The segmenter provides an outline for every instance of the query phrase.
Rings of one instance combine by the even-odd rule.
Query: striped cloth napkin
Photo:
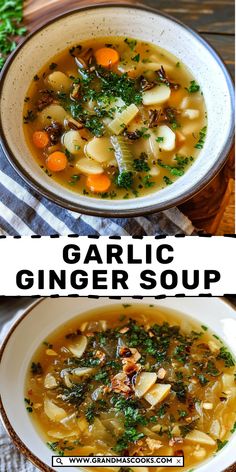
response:
[[[192,235],[194,232],[194,228],[190,220],[185,216],[176,208],[171,209],[148,216],[132,218],[105,218],[82,215],[75,212],[64,209],[57,205],[42,197],[30,188],[16,172],[8,162],[4,153],[0,147],[0,234],[13,236],[48,235],[58,234],[61,235],[76,234],[80,235],[133,236],[171,235],[180,234]]]

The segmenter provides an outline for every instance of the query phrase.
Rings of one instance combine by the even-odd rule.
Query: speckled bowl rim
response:
[[[19,451],[21,453],[42,472],[55,472],[55,469],[52,468],[44,463],[40,458],[33,454],[16,433],[9,420],[2,402],[1,395],[0,396],[0,419],[7,433],[11,438],[13,442]],[[47,297],[41,297],[35,300],[26,308],[22,314],[14,323],[5,337],[1,346],[0,347],[0,364],[2,359],[4,352],[9,340],[14,332],[18,326],[30,313],[36,306],[44,301]],[[213,297],[219,299],[223,303],[227,304],[235,310],[235,305],[228,300],[223,297]],[[230,467],[236,463],[232,463],[229,467]],[[145,298],[148,299],[148,297]]]
[[[122,210],[116,210],[114,215],[114,210],[102,209],[99,208],[99,202],[97,208],[93,209],[88,205],[72,203],[69,199],[63,198],[44,188],[21,166],[9,146],[5,135],[3,131],[2,120],[0,115],[0,138],[2,148],[8,160],[15,170],[23,179],[27,184],[40,194],[62,207],[72,211],[93,216],[114,217],[132,217],[150,214],[168,209],[182,204],[197,194],[207,186],[221,170],[225,163],[234,141],[234,86],[230,75],[223,61],[218,53],[213,47],[194,30],[175,18],[154,8],[141,4],[111,2],[107,3],[92,4],[85,6],[68,10],[62,14],[57,15],[52,19],[42,24],[27,36],[17,47],[7,60],[0,76],[0,96],[1,98],[4,81],[6,80],[9,67],[26,42],[31,40],[32,37],[46,27],[62,18],[81,12],[93,9],[104,8],[129,8],[149,12],[167,18],[181,26],[185,29],[205,47],[211,54],[221,69],[225,77],[230,97],[231,109],[230,108],[231,120],[231,126],[223,148],[219,157],[207,174],[203,177],[191,188],[178,197],[172,198],[166,203],[151,204],[138,209]]]

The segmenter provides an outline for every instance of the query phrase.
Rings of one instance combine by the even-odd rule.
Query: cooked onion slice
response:
[[[44,411],[50,420],[57,422],[61,421],[61,420],[67,416],[67,415],[66,411],[62,408],[58,406],[51,400],[47,398],[44,401]]]
[[[87,346],[87,337],[83,335],[79,336],[78,335],[77,341],[73,344],[69,345],[68,348],[72,353],[74,356],[80,358],[83,354]]]

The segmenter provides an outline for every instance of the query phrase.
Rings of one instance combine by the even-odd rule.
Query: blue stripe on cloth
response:
[[[2,235],[13,236],[17,236],[20,234],[16,232],[16,231],[4,218],[0,216],[0,234]]]
[[[157,235],[192,234],[194,229],[190,221],[176,208],[145,217],[127,218],[102,218],[78,214],[69,210],[64,209],[43,197],[29,187],[15,171],[8,162],[3,152],[0,147],[0,199],[2,203],[0,207],[0,234],[19,235],[29,235],[33,234],[46,235],[56,234],[66,235],[72,233],[83,235],[110,235],[125,236],[132,235],[136,236]]]

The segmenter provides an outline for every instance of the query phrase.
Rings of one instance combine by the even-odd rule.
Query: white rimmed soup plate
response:
[[[135,6],[116,4],[100,5],[85,7],[75,11],[68,12],[52,20],[27,37],[10,58],[3,70],[1,83],[0,122],[0,130],[2,145],[10,162],[21,176],[35,189],[41,194],[68,209],[92,215],[109,216],[132,216],[151,213],[166,209],[182,203],[201,190],[219,171],[224,164],[232,144],[234,124],[234,96],[232,83],[224,64],[211,46],[196,33],[176,20],[158,11],[142,6]],[[187,172],[173,184],[161,190],[142,197],[118,200],[115,201],[88,197],[74,192],[68,188],[62,186],[45,174],[31,154],[23,133],[22,118],[24,99],[32,78],[44,64],[59,52],[83,41],[94,38],[99,35],[100,37],[109,36],[127,36],[154,43],[173,54],[188,67],[203,91],[207,110],[208,122],[207,134],[205,144],[197,159]]]
[[[88,298],[72,298],[62,297],[60,298],[46,298],[35,301],[14,325],[5,340],[1,350],[0,380],[1,390],[1,415],[6,428],[19,450],[41,470],[47,472],[54,470],[66,471],[66,468],[51,469],[51,462],[53,453],[46,445],[34,426],[24,404],[24,393],[26,374],[31,360],[37,348],[54,331],[68,321],[81,316],[88,311],[119,304],[153,305],[159,308],[174,310],[186,317],[190,317],[201,325],[207,325],[229,348],[236,357],[236,312],[234,307],[219,298],[202,298],[190,297],[180,298],[170,297],[160,300],[150,297],[138,301],[131,298],[122,298],[120,302],[111,299],[102,297],[98,299]],[[216,455],[193,469],[199,472],[208,472],[212,470],[216,472],[221,472],[235,461],[236,432],[230,438],[228,444]],[[71,468],[72,472],[79,469]]]

